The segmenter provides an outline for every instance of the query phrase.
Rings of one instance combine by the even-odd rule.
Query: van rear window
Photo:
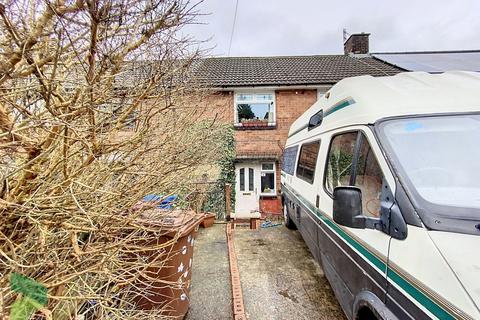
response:
[[[282,165],[282,171],[290,175],[294,175],[295,169],[295,165],[298,149],[298,144],[297,146],[293,146],[285,149],[284,151]]]
[[[314,180],[315,169],[320,145],[320,141],[315,141],[317,142],[306,143],[302,145],[298,162],[296,176],[312,184]]]

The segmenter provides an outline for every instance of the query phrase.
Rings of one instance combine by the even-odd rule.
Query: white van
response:
[[[314,256],[322,267],[348,319],[480,319],[480,73],[450,72],[436,75],[414,72],[379,78],[364,76],[342,80],[291,125],[284,153],[281,182],[286,226],[297,227]]]

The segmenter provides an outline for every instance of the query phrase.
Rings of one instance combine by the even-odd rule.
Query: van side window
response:
[[[335,187],[342,186],[346,186],[350,185],[352,164],[358,132],[350,132],[348,133],[340,134],[333,137],[328,155],[327,168],[326,172],[325,185],[326,190],[332,194]]]
[[[314,180],[315,169],[320,145],[320,141],[315,141],[317,142],[306,143],[302,145],[297,166],[296,175],[300,178],[312,184]]]
[[[358,159],[356,167],[356,172],[355,185],[361,189],[362,193],[362,200],[363,214],[366,216],[379,217],[380,207],[380,197],[382,189],[383,175],[377,160],[372,149],[371,148],[366,137],[362,133],[362,136]]]
[[[285,149],[283,154],[282,165],[282,171],[290,175],[294,175],[295,169],[295,164],[297,156],[298,149],[298,145],[297,145]]]

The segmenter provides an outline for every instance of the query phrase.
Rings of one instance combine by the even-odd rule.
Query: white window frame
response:
[[[276,196],[277,192],[276,186],[277,182],[276,171],[276,164],[273,160],[272,162],[261,162],[260,165],[260,186],[259,184],[260,191],[260,195],[263,196]],[[273,173],[274,178],[274,182],[273,187],[274,185],[273,192],[269,193],[263,193],[261,182],[262,174],[264,173]],[[269,170],[264,170],[262,166],[264,165],[262,164],[273,164],[273,169]]]
[[[273,117],[273,122],[268,122],[268,126],[276,126],[276,105],[275,101],[276,99],[274,91],[240,91],[235,93],[234,98],[234,126],[242,127],[243,125],[238,118],[237,105],[240,103],[261,103],[270,102],[272,103]],[[255,95],[272,95],[272,100],[257,100]],[[242,95],[253,95],[253,100],[241,100],[237,99]]]

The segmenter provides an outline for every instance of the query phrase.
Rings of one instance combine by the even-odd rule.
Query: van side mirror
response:
[[[361,191],[359,188],[351,186],[344,186],[340,187],[335,187],[333,194],[333,218],[335,222],[341,225],[353,228],[366,228],[366,217],[362,213],[362,196]]]
[[[381,214],[381,218],[366,217],[362,212],[362,195],[361,191],[358,187],[350,186],[343,186],[334,188],[333,197],[333,220],[339,224],[347,227],[365,229],[365,228],[379,230],[391,236],[396,239],[402,240],[406,238],[408,230],[407,225],[401,213],[399,208],[392,200],[386,201],[382,201],[380,210]],[[388,188],[388,195],[387,199],[394,199]]]

